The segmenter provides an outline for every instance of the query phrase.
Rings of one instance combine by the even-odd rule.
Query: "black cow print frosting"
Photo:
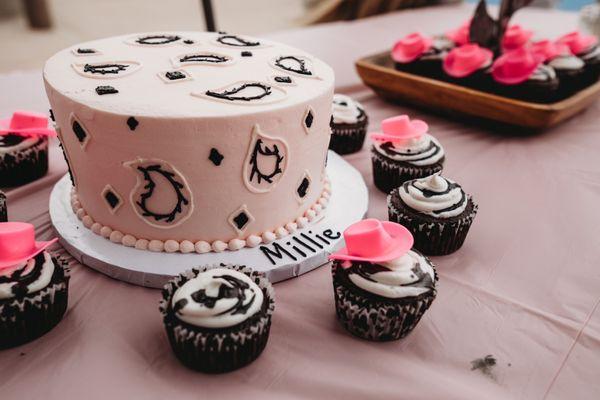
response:
[[[235,35],[222,35],[217,38],[217,42],[228,46],[241,47],[255,47],[260,45],[261,43],[257,41],[253,41],[242,38]]]
[[[136,43],[140,44],[149,45],[162,45],[170,43],[177,41],[181,39],[181,37],[177,35],[150,35],[144,36],[136,39]]]
[[[125,71],[131,66],[127,64],[109,63],[104,64],[84,64],[83,72],[87,73],[104,75],[115,74],[115,75]]]
[[[275,65],[283,70],[306,76],[312,76],[313,72],[307,68],[307,64],[306,60],[300,58],[295,56],[281,56],[275,60]]]
[[[194,54],[190,54],[180,57],[179,61],[182,63],[224,63],[230,61],[230,57],[215,54],[199,53]]]
[[[225,100],[234,101],[241,101],[248,102],[261,99],[272,94],[272,88],[262,83],[256,82],[252,82],[248,83],[245,83],[231,89],[224,90],[220,92],[208,90],[205,95],[212,97]]]

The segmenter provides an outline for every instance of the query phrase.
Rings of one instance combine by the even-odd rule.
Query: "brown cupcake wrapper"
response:
[[[373,177],[374,183],[377,188],[385,193],[389,193],[395,188],[399,187],[405,182],[409,180],[426,177],[443,170],[443,159],[432,165],[422,166],[416,166],[405,163],[395,162],[385,158],[372,148],[372,161]]]
[[[262,352],[266,346],[268,340],[274,306],[274,291],[271,284],[264,274],[252,270],[244,266],[232,265],[215,265],[196,268],[185,272],[168,282],[164,287],[162,293],[163,297],[159,307],[162,314],[169,342],[176,356],[183,364],[192,369],[207,373],[221,373],[231,371],[242,367],[254,361]],[[210,269],[223,267],[230,268],[243,273],[252,278],[265,294],[265,299],[267,306],[259,311],[260,315],[254,315],[236,327],[217,329],[206,329],[191,326],[177,319],[170,306],[171,299],[177,289],[200,273]]]
[[[5,186],[9,187],[22,185],[33,181],[45,175],[48,169],[48,139],[44,138],[33,145],[24,149],[13,152],[10,152],[0,155],[0,187]]]
[[[368,118],[366,117],[355,124],[332,124],[332,132],[329,145],[329,149],[330,149],[341,155],[349,154],[357,152],[361,150],[365,140],[368,123]]]
[[[414,243],[413,247],[426,255],[445,255],[453,253],[462,246],[467,236],[468,232],[478,210],[477,204],[473,203],[470,196],[467,200],[473,204],[472,211],[460,218],[447,221],[441,219],[435,222],[420,220],[415,215],[403,212],[393,205],[391,200],[394,190],[388,196],[388,212],[389,220],[400,224],[406,227],[411,233],[414,239]]]
[[[350,333],[361,338],[373,341],[388,341],[401,339],[410,333],[416,326],[435,298],[437,293],[436,288],[415,298],[404,298],[396,303],[392,298],[388,301],[378,301],[374,295],[367,297],[345,286],[340,280],[336,272],[337,268],[342,268],[335,261],[332,266],[333,283],[336,315],[342,326]],[[437,281],[437,272],[434,279]]]
[[[0,303],[0,349],[14,347],[36,339],[53,329],[62,319],[67,309],[68,303],[68,291],[69,275],[68,262],[60,257],[53,257],[56,266],[63,269],[63,280],[53,283],[39,291],[18,299],[6,299]]]

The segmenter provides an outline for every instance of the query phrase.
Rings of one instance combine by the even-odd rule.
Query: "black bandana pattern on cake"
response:
[[[296,56],[280,56],[274,62],[275,66],[285,71],[294,73],[299,75],[308,76],[313,76],[313,71],[309,67],[306,59]]]
[[[139,62],[131,61],[108,61],[104,62],[79,64],[72,64],[73,68],[79,73],[85,76],[89,77],[110,79],[119,78],[122,76],[131,74],[140,69],[141,65]]]
[[[181,39],[179,35],[150,35],[144,36],[139,38],[135,40],[136,43],[146,45],[162,45],[175,42]]]
[[[193,53],[180,56],[178,61],[183,64],[216,64],[225,63],[232,60],[230,57],[224,55],[209,53]]]
[[[253,133],[250,147],[246,159],[244,167],[244,180],[247,186],[251,191],[259,193],[270,191],[281,178],[287,165],[287,144],[281,139],[268,136],[262,133],[259,127],[255,126]]]
[[[241,84],[230,89],[226,89],[221,91],[207,91],[205,95],[219,99],[233,101],[249,102],[262,99],[272,94],[272,88],[265,84],[258,82],[250,82]]]
[[[217,38],[217,42],[227,46],[240,47],[253,47],[260,46],[261,43],[257,41],[249,40],[240,37],[235,35],[222,35]]]

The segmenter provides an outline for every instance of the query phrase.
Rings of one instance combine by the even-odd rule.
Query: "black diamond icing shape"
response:
[[[88,48],[78,48],[77,51],[78,54],[92,54],[96,53],[96,50]]]
[[[170,71],[165,74],[165,77],[170,80],[175,80],[184,79],[186,76],[183,72],[179,71]]]
[[[312,125],[314,121],[314,117],[312,112],[310,109],[306,115],[305,120],[306,121],[304,121],[307,128],[311,128]]]
[[[251,57],[253,56],[252,52],[248,51],[242,51],[241,54],[242,57]]]
[[[292,81],[291,77],[287,76],[275,76],[274,79],[276,82],[281,83],[288,83],[288,84],[292,83]]]
[[[215,166],[219,166],[224,158],[224,157],[216,148],[212,148],[210,152],[209,158],[210,162],[211,160]]]
[[[54,122],[56,121],[55,118],[54,114],[52,109],[49,109],[49,113],[50,119]]]
[[[182,42],[185,44],[189,44],[187,45],[191,44],[194,44],[194,41],[189,39],[187,39]]]
[[[246,213],[242,211],[238,214],[232,219],[236,226],[238,230],[242,231],[246,225],[247,225],[250,220]]]
[[[104,85],[102,86],[97,86],[95,90],[98,95],[115,94],[119,92],[119,91],[112,86]]]
[[[72,125],[72,129],[77,138],[80,143],[83,143],[87,137],[87,134],[81,125],[78,121],[73,121]]]
[[[301,182],[297,189],[298,197],[303,198],[307,195],[310,184],[310,180],[306,177],[304,177]]]
[[[139,123],[134,117],[129,117],[127,121],[127,124],[132,132],[133,131],[138,127]]]
[[[119,205],[120,201],[117,195],[109,189],[104,193],[104,197],[111,209],[114,209]]]

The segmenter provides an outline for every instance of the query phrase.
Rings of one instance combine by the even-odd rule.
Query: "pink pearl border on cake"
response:
[[[299,218],[273,230],[264,232],[259,235],[251,235],[244,239],[235,238],[228,241],[215,240],[211,243],[204,241],[198,241],[194,242],[187,240],[178,241],[169,239],[164,241],[160,240],[138,239],[132,235],[123,233],[94,221],[92,217],[86,213],[78,199],[77,195],[73,188],[71,194],[71,206],[74,213],[84,226],[93,232],[115,243],[142,250],[149,250],[155,252],[163,252],[172,253],[177,252],[186,253],[197,252],[195,253],[221,252],[227,250],[233,251],[248,247],[255,247],[262,243],[269,243],[282,238],[306,226],[318,217],[328,205],[331,194],[331,186],[329,180],[325,177],[325,184],[320,198]]]

